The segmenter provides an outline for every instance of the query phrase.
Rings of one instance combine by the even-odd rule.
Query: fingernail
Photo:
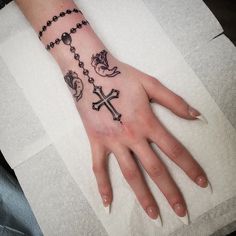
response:
[[[202,121],[203,123],[208,124],[208,122],[206,118],[205,119],[205,115],[204,117],[201,113],[201,115],[195,117],[198,119]]]
[[[156,219],[152,219],[154,223],[157,227],[162,227],[163,225],[162,220],[159,214],[159,217]]]
[[[212,187],[209,181],[205,176],[198,176],[196,179],[196,181],[197,185],[198,185],[205,190],[212,194],[213,192]]]
[[[152,219],[156,226],[161,227],[162,227],[162,222],[160,214],[158,214],[158,212],[157,208],[153,206],[149,206],[149,208],[148,206],[146,210],[147,212],[147,213],[151,219]]]
[[[192,107],[190,106],[189,105],[188,111],[190,115],[191,116],[198,119],[207,124],[208,122],[206,118],[198,111]]]
[[[103,195],[102,198],[104,207],[107,214],[110,214],[110,210],[111,204],[109,202],[109,197],[107,195]]]
[[[109,205],[105,207],[104,205],[105,211],[109,216],[110,213],[110,209],[111,205],[109,203]]]
[[[189,216],[187,211],[186,214],[186,215],[182,217],[178,216],[178,217],[185,225],[189,225]]]
[[[189,218],[188,213],[186,209],[183,205],[184,204],[178,203],[176,203],[173,207],[175,212],[177,215],[177,216],[184,224],[188,225],[189,223]]]

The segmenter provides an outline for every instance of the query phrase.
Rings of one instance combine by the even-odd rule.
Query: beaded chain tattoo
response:
[[[58,37],[53,41],[47,44],[46,47],[47,50],[51,50],[56,45],[60,44],[62,41],[64,45],[69,46],[69,51],[73,54],[73,58],[77,61],[79,67],[82,71],[85,78],[87,78],[88,83],[93,86],[93,93],[97,95],[99,99],[98,101],[92,103],[92,109],[98,111],[99,111],[101,107],[105,106],[111,114],[113,118],[113,120],[121,122],[121,115],[114,107],[110,101],[114,99],[119,98],[119,90],[113,89],[107,94],[104,94],[102,86],[96,85],[95,80],[89,74],[89,70],[85,68],[84,62],[81,60],[80,55],[76,50],[72,43],[72,39],[71,35],[75,33],[84,26],[89,25],[89,21],[83,20],[81,22],[77,23],[75,27],[71,28],[69,32],[64,32],[59,39]],[[97,53],[91,57],[91,64],[95,71],[99,76],[106,77],[114,77],[121,73],[117,67],[110,68],[107,58],[107,50],[102,50],[101,52]],[[64,77],[64,79],[68,86],[76,93],[72,94],[77,102],[82,98],[84,86],[82,81],[78,75],[75,71],[69,70]],[[43,33],[51,23],[57,21],[59,17],[64,17],[66,14],[77,13],[83,14],[80,10],[76,9],[71,10],[66,10],[65,12],[61,12],[58,16],[54,16],[51,21],[47,21],[47,26],[44,25],[39,33],[39,39],[41,39]]]

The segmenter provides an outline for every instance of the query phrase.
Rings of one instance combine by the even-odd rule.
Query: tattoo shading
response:
[[[119,72],[121,71],[117,71],[117,67],[112,67],[114,68],[110,69],[109,66],[107,59],[107,52],[106,50],[102,50],[101,52],[96,54],[95,57],[93,54],[91,60],[91,65],[93,66],[96,73],[103,77],[113,77],[121,73]]]
[[[74,90],[75,90],[75,93],[73,95],[75,98],[77,102],[82,98],[83,93],[83,89],[84,87],[81,79],[79,78],[77,73],[73,71],[69,70],[65,76],[64,77],[65,82],[69,85],[68,86]]]
[[[116,111],[116,110],[111,103],[111,100],[119,97],[119,93],[120,93],[118,90],[112,89],[108,95],[104,94],[102,86],[97,86],[95,83],[94,78],[92,78],[89,74],[89,70],[85,69],[84,62],[80,60],[80,55],[77,51],[76,53],[76,49],[72,44],[72,38],[70,34],[65,32],[64,32],[61,37],[61,41],[66,45],[70,47],[70,52],[72,53],[75,60],[78,64],[78,66],[82,71],[84,76],[87,77],[88,83],[89,83],[94,86],[93,87],[93,93],[97,95],[100,99],[99,101],[95,102],[92,103],[92,109],[95,110],[99,111],[102,106],[104,105],[110,112],[112,114],[113,120],[119,121],[121,124],[121,117],[122,115]],[[80,80],[75,72],[70,71],[66,74],[65,79],[69,86],[74,89],[79,87],[77,85],[78,84],[74,85],[74,80],[76,81]],[[83,85],[81,80],[81,85],[79,88],[81,92],[77,93],[77,89],[75,95],[79,94],[80,95],[78,99],[78,100],[82,97]]]

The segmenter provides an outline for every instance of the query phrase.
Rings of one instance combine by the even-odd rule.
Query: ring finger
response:
[[[158,220],[158,224],[161,224],[161,220],[159,216],[160,216],[159,209],[155,200],[148,186],[138,165],[134,159],[130,151],[125,147],[123,147],[118,150],[116,149],[114,152],[115,155],[123,175],[126,180],[134,192],[136,196],[142,207],[145,211],[152,219],[156,219]]]

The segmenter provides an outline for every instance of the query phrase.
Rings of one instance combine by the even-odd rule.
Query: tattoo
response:
[[[78,62],[78,66],[82,69],[83,73],[84,76],[87,77],[89,83],[93,85],[94,89],[93,88],[93,93],[97,95],[100,99],[99,101],[92,104],[92,109],[99,111],[102,106],[105,105],[105,106],[110,112],[112,114],[113,120],[119,121],[121,124],[121,114],[117,112],[111,103],[111,100],[119,97],[119,91],[114,89],[112,89],[110,93],[106,96],[103,91],[102,86],[97,86],[95,83],[94,78],[92,78],[89,74],[89,70],[85,69],[84,64],[84,62],[80,60],[80,55],[77,51],[76,53],[76,49],[72,44],[72,38],[70,34],[65,32],[64,32],[61,37],[61,41],[66,45],[70,47],[70,51],[73,55],[75,60]]]
[[[74,90],[75,90],[75,93],[73,95],[75,98],[77,102],[82,98],[83,93],[83,89],[84,87],[81,79],[79,78],[77,73],[73,71],[69,70],[65,76],[64,77],[65,82],[69,85],[68,86]]]
[[[86,20],[82,20],[82,21],[77,23],[75,26],[70,29],[70,33],[68,34],[73,34],[77,32],[79,30],[83,28],[83,26],[89,25],[89,22]],[[48,51],[52,49],[53,48],[55,47],[53,46],[59,45],[62,40],[61,38],[57,38],[53,41],[52,41],[45,46],[47,47],[45,47]]]
[[[43,35],[43,34],[47,29],[47,27],[50,27],[52,23],[57,21],[58,19],[63,17],[67,15],[66,14],[70,15],[72,13],[78,13],[82,14],[82,12],[76,8],[75,8],[71,10],[69,9],[65,10],[67,11],[60,12],[60,14],[59,15],[55,15],[49,20],[48,20],[46,24],[42,26],[42,27],[38,34],[39,39],[41,40],[41,38]]]
[[[118,70],[117,72],[117,67],[113,67],[112,69],[109,69],[109,65],[107,59],[107,52],[106,50],[102,50],[101,52],[96,54],[95,57],[93,54],[91,60],[91,65],[93,66],[96,73],[103,77],[113,77],[121,73]]]
[[[102,106],[105,105],[109,111],[110,111],[112,115],[114,120],[116,120],[120,121],[121,115],[122,114],[119,114],[113,106],[110,101],[115,98],[119,98],[119,91],[114,89],[112,89],[110,93],[107,95],[104,94],[101,86],[95,86],[94,89],[93,93],[97,94],[100,99],[99,101],[93,103],[92,108],[98,111],[99,111]]]

